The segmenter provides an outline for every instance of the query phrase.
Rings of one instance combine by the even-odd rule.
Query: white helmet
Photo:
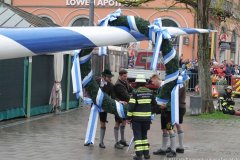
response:
[[[138,74],[135,80],[135,82],[146,83],[146,80],[145,75],[141,74]]]
[[[229,86],[225,89],[229,89],[232,90],[232,88],[233,87]]]

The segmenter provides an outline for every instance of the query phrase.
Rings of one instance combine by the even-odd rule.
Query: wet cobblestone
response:
[[[109,114],[105,140],[106,149],[102,149],[98,147],[99,139],[99,130],[97,130],[96,138],[94,146],[86,147],[83,146],[84,142],[86,128],[90,109],[87,107],[77,109],[57,115],[52,114],[35,117],[28,119],[20,119],[4,122],[0,122],[0,159],[3,160],[46,160],[44,159],[51,160],[131,160],[134,153],[133,146],[128,153],[125,148],[122,150],[118,150],[114,149],[114,139],[113,134],[114,120],[114,116]],[[182,160],[199,159],[207,159],[205,160],[216,159],[223,160],[225,159],[240,160],[239,148],[240,144],[239,138],[240,128],[240,122],[238,118],[229,120],[216,120],[200,119],[194,116],[185,116],[183,127],[185,131],[185,154],[178,154],[176,159]],[[161,144],[161,129],[159,115],[153,122],[153,123],[149,132],[149,138],[151,153],[159,148]],[[132,136],[132,131],[128,125],[126,128],[126,138],[129,142]],[[159,156],[151,155],[151,159],[155,160],[164,159],[168,159],[164,156]]]

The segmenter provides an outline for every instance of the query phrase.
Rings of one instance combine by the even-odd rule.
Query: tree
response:
[[[209,41],[208,39],[209,35],[207,34],[199,34],[198,37],[198,53],[197,51],[198,62],[199,68],[198,66],[199,76],[199,82],[200,86],[202,107],[202,111],[207,113],[211,113],[214,109],[212,98],[211,84],[210,73],[210,59],[211,59],[209,51]],[[197,27],[200,28],[208,28],[209,16],[210,2],[212,1],[208,0],[175,0],[175,1],[174,5],[178,3],[182,3],[186,5],[186,8],[190,7],[194,9],[197,15]],[[144,3],[152,1],[153,0],[115,0],[127,6],[135,6],[140,5]]]

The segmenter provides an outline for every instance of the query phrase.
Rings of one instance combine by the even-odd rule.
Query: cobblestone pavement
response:
[[[96,138],[96,142],[94,146],[88,147],[83,146],[84,142],[86,127],[90,109],[87,107],[81,107],[81,108],[68,111],[58,115],[50,114],[29,118],[31,119],[20,119],[2,122],[0,122],[0,160],[131,160],[134,153],[133,146],[132,146],[128,153],[127,149],[119,150],[114,149],[114,139],[113,135],[114,119],[113,115],[109,114],[105,141],[106,149],[102,149],[98,147],[99,139],[99,130],[97,130]],[[185,154],[178,154],[176,159],[186,160],[193,159],[200,160],[204,159],[225,160],[223,159],[235,160],[240,159],[239,147],[240,143],[239,137],[240,131],[240,121],[238,118],[231,120],[203,120],[193,116],[186,116],[184,120],[185,140]],[[152,125],[148,135],[151,146],[151,153],[159,148],[161,143],[161,133],[159,116],[157,116]],[[126,138],[129,142],[132,136],[132,132],[129,126],[126,127]],[[151,159],[155,160],[164,159],[168,159],[164,156],[159,156],[151,155]]]

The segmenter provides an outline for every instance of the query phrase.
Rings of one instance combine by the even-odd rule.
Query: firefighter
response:
[[[235,103],[233,99],[232,92],[232,88],[233,87],[229,86],[225,89],[225,91],[224,95],[219,98],[220,100],[220,105],[221,103],[223,113],[226,114],[234,115],[235,113],[234,107]]]
[[[151,118],[152,111],[151,113],[151,111],[152,107],[156,106],[156,102],[153,94],[151,90],[145,87],[146,81],[145,76],[143,75],[137,75],[135,82],[136,82],[137,86],[137,88],[133,93],[129,101],[129,106],[127,114],[127,118],[128,122],[132,124],[133,136],[134,134],[135,151],[136,155],[132,158],[135,160],[142,160],[142,155],[146,159],[150,159],[149,150],[149,143],[147,137],[147,133],[150,128]]]
[[[222,110],[224,114],[228,114],[233,115],[240,116],[240,109],[236,110],[234,110],[234,107],[235,103],[233,99],[232,91],[232,87],[230,86],[228,86],[225,90],[225,94],[223,96],[219,98],[220,103],[222,107]]]

